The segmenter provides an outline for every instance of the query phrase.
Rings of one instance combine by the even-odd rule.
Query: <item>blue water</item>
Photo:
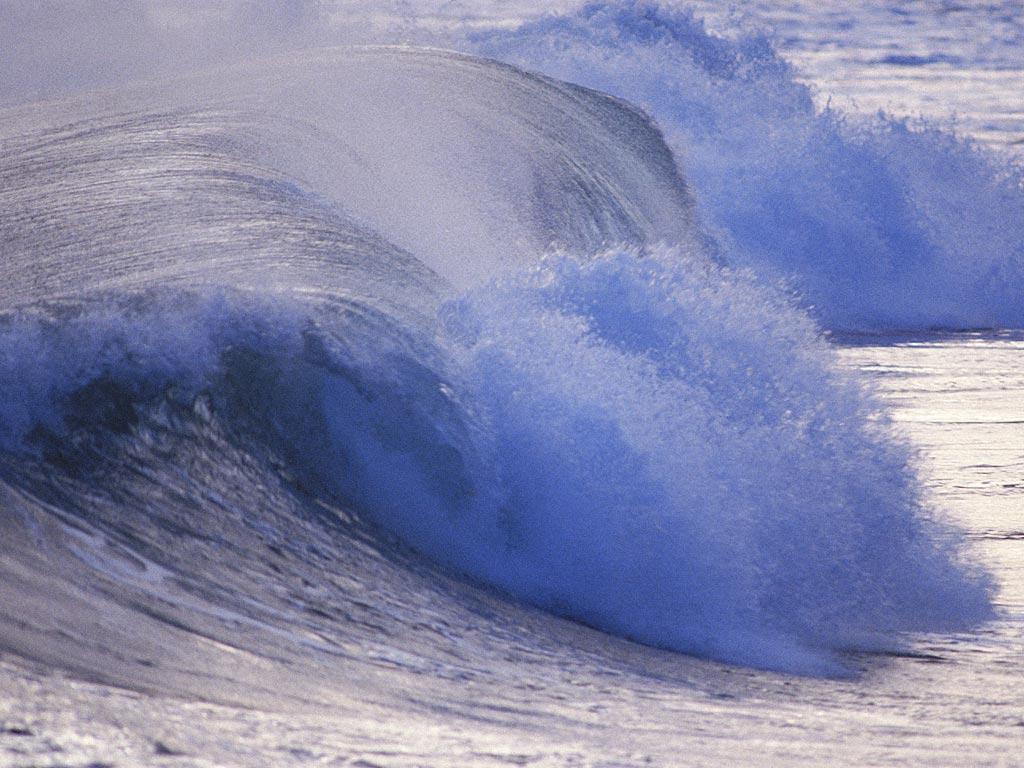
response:
[[[772,8],[737,23],[660,3],[588,3],[555,16],[464,3],[414,15],[403,8],[241,4],[210,12],[192,52],[173,55],[197,21],[173,3],[116,11],[16,5],[0,40],[82,40],[78,47],[13,45],[0,121],[0,529],[0,673],[18,696],[3,701],[0,745],[45,733],[90,760],[123,736],[128,753],[182,751],[235,765],[267,761],[284,720],[307,730],[283,762],[328,757],[325,745],[386,764],[450,763],[473,764],[518,760],[515,735],[532,731],[531,755],[636,764],[643,753],[694,741],[681,722],[756,745],[777,741],[775,711],[835,711],[797,737],[802,744],[847,718],[861,696],[899,713],[901,685],[918,697],[953,696],[961,676],[990,679],[994,756],[1017,727],[1008,680],[976,657],[1014,661],[1020,617],[1007,559],[977,546],[977,517],[952,514],[934,488],[930,460],[888,383],[856,349],[892,348],[896,369],[914,371],[915,341],[983,332],[982,354],[1001,354],[1024,323],[1024,181],[1019,164],[989,140],[897,115],[863,115],[827,106],[771,36]],[[90,49],[87,34],[115,22],[129,44],[109,61]],[[659,701],[632,753],[610,719],[639,718],[642,700]],[[871,59],[892,68],[952,66],[941,49]],[[954,758],[948,746],[975,701],[959,692],[934,758]],[[206,734],[192,738],[179,706],[215,706]],[[917,662],[961,665],[938,690],[917,677]],[[247,707],[261,736],[248,754],[232,732]],[[95,713],[100,690],[114,697],[124,728]],[[54,725],[55,703],[72,697],[77,725]],[[928,388],[910,391],[910,412],[940,405]],[[1012,403],[1017,367],[1002,383],[976,382]],[[583,727],[598,729],[581,755],[564,752]],[[89,748],[80,723],[92,718],[106,734]],[[1020,430],[1000,411],[1009,453]],[[876,759],[866,738],[845,759]],[[922,438],[941,455],[958,437]],[[898,738],[900,760],[913,762],[918,748]],[[146,696],[155,719],[121,697]],[[100,687],[68,691],[62,675]],[[1018,456],[991,466],[1012,477]],[[830,26],[808,11],[809,29]]]

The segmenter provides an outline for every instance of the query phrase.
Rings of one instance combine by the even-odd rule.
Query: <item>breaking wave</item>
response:
[[[966,628],[990,615],[988,578],[963,564],[955,534],[931,518],[918,492],[910,454],[860,380],[839,369],[817,326],[794,298],[716,253],[695,224],[692,195],[656,128],[637,109],[593,91],[462,54],[395,48],[357,48],[305,53],[111,95],[101,110],[88,98],[6,112],[2,166],[4,315],[0,321],[0,432],[6,524],[52,517],[99,530],[124,551],[142,552],[210,602],[294,628],[286,605],[271,613],[265,603],[285,587],[281,573],[306,561],[353,569],[328,598],[343,606],[363,601],[361,546],[389,556],[404,546],[509,597],[647,644],[742,664],[814,674],[843,674],[845,651],[896,648],[903,631]],[[37,638],[29,621],[4,624],[3,646],[102,676],[124,675],[123,663],[86,640],[94,625],[79,615],[59,637]],[[268,540],[284,562],[266,583],[238,579],[261,563]],[[8,536],[7,556],[46,571],[50,548],[29,555]],[[142,611],[115,589],[91,597]],[[52,589],[35,600],[43,606],[64,594]]]

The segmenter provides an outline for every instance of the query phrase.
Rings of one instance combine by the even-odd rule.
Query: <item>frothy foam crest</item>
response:
[[[474,33],[469,40],[478,52],[625,98],[647,109],[665,133],[694,190],[699,212],[730,264],[749,267],[770,279],[784,278],[802,293],[804,303],[828,327],[850,329],[1019,326],[1024,323],[1024,227],[1024,172],[1018,167],[940,129],[890,117],[856,118],[815,107],[809,90],[761,35],[737,33],[731,40],[709,33],[691,13],[653,2],[594,2],[571,14],[543,18],[510,31]]]
[[[758,286],[749,274],[731,272],[676,248],[647,253],[616,249],[586,261],[560,255],[447,303],[442,311],[451,369],[439,379],[423,378],[422,391],[442,386],[459,405],[469,437],[455,441],[425,412],[426,397],[359,397],[347,381],[325,388],[325,409],[335,442],[359,472],[339,475],[337,483],[377,519],[430,556],[548,609],[646,643],[735,662],[810,673],[841,673],[838,651],[895,644],[894,631],[967,625],[987,615],[986,579],[961,569],[953,539],[926,519],[916,492],[908,453],[858,379],[839,370],[812,325],[782,294]],[[366,439],[404,431],[402,440]]]
[[[787,279],[825,326],[843,329],[1018,327],[1024,324],[1024,224],[1024,170],[936,126],[881,115],[865,118],[816,108],[810,92],[763,35],[736,30],[729,38],[708,32],[699,18],[671,3],[646,0],[557,4],[560,13],[538,17],[536,10],[513,4],[501,11],[476,3],[411,10],[406,3],[347,3],[343,14],[320,2],[265,3],[259,0],[235,0],[205,14],[188,14],[173,6],[137,2],[118,8],[102,0],[75,4],[54,2],[24,7],[0,21],[0,40],[10,51],[0,100],[61,92],[270,53],[340,43],[416,43],[448,47],[492,57],[619,96],[646,109],[658,122],[693,188],[700,217],[730,264],[751,268],[767,279]],[[96,50],[94,40],[113,36],[124,44]],[[63,38],[68,45],[32,46],[25,41]]]

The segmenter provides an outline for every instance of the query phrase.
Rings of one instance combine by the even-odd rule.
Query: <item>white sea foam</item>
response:
[[[1020,169],[971,142],[930,126],[892,117],[853,117],[816,106],[809,88],[797,80],[794,70],[760,35],[739,33],[730,38],[712,34],[689,12],[650,2],[594,2],[574,13],[541,19],[510,31],[473,33],[469,39],[479,52],[623,97],[645,108],[661,127],[693,186],[701,220],[715,234],[728,263],[752,268],[766,278],[784,278],[802,294],[803,302],[828,327],[850,329],[1017,327],[1024,323],[1024,178]]]

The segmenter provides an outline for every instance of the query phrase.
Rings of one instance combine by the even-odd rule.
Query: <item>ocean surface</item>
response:
[[[0,764],[14,766],[266,766],[1019,765],[1024,736],[1024,361],[1024,13],[1016,2],[801,3],[552,3],[544,15],[526,3],[224,3],[200,12],[177,0],[0,5],[0,358]]]

